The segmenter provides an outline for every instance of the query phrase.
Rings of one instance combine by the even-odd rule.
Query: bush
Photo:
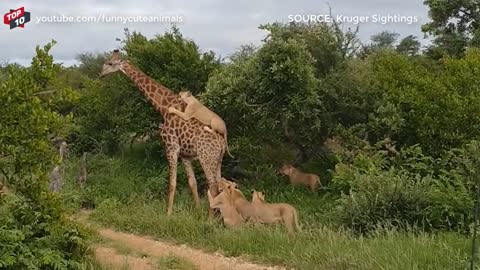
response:
[[[7,194],[2,194],[0,200],[0,224],[3,224],[0,228],[0,269],[84,269],[82,264],[79,259],[85,257],[87,250],[87,246],[83,239],[86,233],[80,227],[61,217],[58,211],[60,207],[58,199],[53,198],[47,193],[40,204],[34,202],[29,199],[19,195]]]
[[[474,203],[474,195],[471,181],[454,169],[448,171],[437,169],[441,167],[428,157],[423,156],[420,148],[416,147],[401,149],[399,156],[389,158],[384,151],[373,151],[373,154],[366,151],[357,154],[352,164],[337,164],[333,177],[334,184],[343,191],[343,195],[338,201],[337,214],[341,223],[359,232],[365,232],[375,229],[379,226],[397,226],[405,228],[412,227],[423,230],[442,229],[467,231],[472,218],[472,210]],[[450,164],[451,168],[457,164]]]
[[[82,269],[81,259],[87,249],[82,239],[87,236],[65,219],[63,209],[57,197],[48,190],[48,172],[60,161],[54,150],[51,139],[67,134],[71,121],[70,116],[63,116],[57,102],[61,100],[63,104],[68,103],[69,97],[73,97],[70,89],[58,84],[57,78],[60,66],[53,63],[53,58],[49,53],[54,41],[42,48],[36,47],[37,55],[33,58],[31,68],[14,67],[8,71],[8,76],[0,86],[0,147],[0,188],[7,187],[6,195],[0,192],[0,268],[5,269]]]

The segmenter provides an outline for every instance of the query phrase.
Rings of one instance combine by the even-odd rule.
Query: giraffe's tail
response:
[[[226,151],[231,158],[234,158],[234,156],[230,153],[227,139],[227,133],[225,130],[224,137]]]

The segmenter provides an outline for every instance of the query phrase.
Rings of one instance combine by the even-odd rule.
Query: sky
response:
[[[112,50],[121,46],[118,40],[124,37],[124,28],[140,32],[148,37],[160,34],[171,27],[171,23],[164,20],[176,21],[183,35],[194,40],[202,51],[211,50],[223,57],[227,57],[234,52],[242,45],[249,44],[260,45],[267,32],[258,29],[259,25],[275,22],[287,22],[292,18],[300,20],[309,19],[343,21],[344,28],[360,26],[359,36],[362,41],[367,42],[370,36],[385,30],[397,32],[402,37],[409,35],[417,36],[424,45],[428,43],[420,29],[422,24],[428,22],[428,9],[421,0],[333,0],[329,1],[319,0],[240,0],[236,1],[214,0],[96,0],[85,0],[71,1],[63,0],[11,1],[0,1],[0,10],[2,17],[12,9],[23,7],[25,11],[30,12],[31,20],[21,28],[10,29],[8,25],[0,24],[0,63],[11,63],[15,62],[25,65],[29,64],[37,46],[45,44],[54,38],[58,43],[52,50],[55,60],[68,66],[78,63],[75,57],[81,53],[99,53]],[[138,22],[138,16],[144,17],[148,20],[157,20],[157,22]],[[383,24],[379,19],[390,15],[389,22]],[[368,21],[357,24],[346,21],[363,19]],[[333,16],[327,18],[330,8]],[[131,20],[125,23],[117,20]],[[74,20],[71,22],[62,22],[66,20]],[[89,20],[94,22],[83,22]]]

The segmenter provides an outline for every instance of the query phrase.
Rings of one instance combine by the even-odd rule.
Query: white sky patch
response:
[[[109,51],[121,45],[115,38],[123,38],[124,28],[137,31],[149,37],[162,33],[171,27],[169,23],[96,23],[36,24],[34,21],[37,16],[62,15],[82,16],[103,14],[114,16],[131,16],[135,15],[156,16],[183,16],[183,23],[177,24],[184,36],[192,39],[204,50],[212,49],[223,57],[233,54],[241,45],[250,44],[259,45],[266,33],[258,29],[259,25],[278,21],[287,23],[289,14],[328,14],[331,7],[333,14],[356,16],[378,14],[400,14],[406,16],[418,16],[418,22],[413,24],[397,23],[382,24],[376,23],[361,23],[359,35],[362,41],[368,41],[370,36],[385,30],[398,32],[401,38],[411,34],[418,37],[424,44],[428,43],[420,29],[422,24],[428,22],[427,9],[420,0],[366,0],[362,1],[354,0],[319,1],[303,0],[292,1],[282,0],[267,0],[257,1],[253,0],[237,1],[209,0],[139,0],[135,1],[119,0],[95,0],[75,1],[53,0],[31,1],[0,2],[0,12],[2,16],[11,9],[15,9],[24,6],[26,11],[31,13],[32,20],[22,29],[18,28],[10,30],[8,25],[0,25],[0,61],[17,62],[23,64],[29,64],[34,53],[36,45],[43,45],[54,38],[58,42],[52,52],[55,58],[67,65],[76,63],[75,58],[80,53]]]

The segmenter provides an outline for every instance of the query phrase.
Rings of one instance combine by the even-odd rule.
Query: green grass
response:
[[[206,219],[206,211],[194,211],[183,197],[176,203],[177,210],[173,217],[166,217],[164,213],[166,207],[162,201],[141,201],[133,202],[127,205],[116,205],[108,202],[100,207],[92,216],[95,220],[105,225],[113,226],[119,229],[135,233],[146,234],[180,243],[185,243],[211,251],[221,250],[228,256],[248,255],[253,261],[283,265],[300,269],[464,269],[467,257],[468,240],[455,233],[429,234],[417,234],[391,231],[368,237],[358,237],[344,231],[332,229],[325,226],[310,229],[306,228],[293,239],[289,239],[282,227],[247,227],[237,230],[229,230],[216,223],[209,223]]]
[[[115,267],[105,265],[103,264],[99,261],[92,255],[85,258],[84,259],[84,263],[86,267],[86,270],[120,270],[118,269],[113,268]],[[128,270],[128,264],[126,263],[125,262],[121,270]]]
[[[72,183],[75,174],[76,160],[72,161],[67,168],[67,183],[64,191],[66,204],[74,206],[85,200],[93,201],[97,207],[91,218],[103,225],[134,233],[149,235],[176,243],[184,243],[209,251],[222,250],[226,256],[245,256],[254,261],[267,264],[283,265],[300,269],[452,269],[465,269],[468,259],[469,239],[460,234],[449,232],[432,234],[381,230],[368,236],[357,236],[335,225],[331,211],[334,206],[334,197],[324,192],[312,193],[306,189],[290,187],[285,179],[273,175],[267,179],[254,179],[239,184],[245,193],[253,188],[266,191],[267,199],[274,202],[289,202],[299,210],[303,231],[290,240],[282,227],[247,226],[238,230],[225,229],[219,222],[211,223],[207,221],[207,206],[204,198],[200,211],[194,208],[184,173],[180,169],[174,208],[174,215],[170,217],[165,216],[166,208],[167,176],[165,166],[159,162],[148,162],[130,155],[124,158],[116,157],[94,156],[88,161],[91,168],[86,190],[81,192]],[[204,181],[200,175],[199,181],[200,187]]]
[[[158,269],[173,270],[196,270],[197,268],[192,263],[185,259],[181,257],[175,256],[166,256],[157,260],[156,265]]]

